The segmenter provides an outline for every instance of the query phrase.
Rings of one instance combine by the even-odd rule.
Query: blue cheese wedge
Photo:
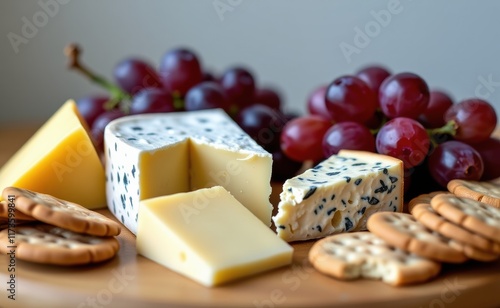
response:
[[[269,201],[271,190],[270,184],[272,161],[272,155],[260,147],[256,142],[243,132],[235,122],[222,110],[207,110],[203,111],[137,115],[124,117],[111,122],[105,129],[106,185],[107,204],[110,210],[133,234],[137,234],[138,208],[141,200],[221,185],[226,189],[252,213],[268,226],[271,224],[272,206]],[[184,210],[184,216],[194,215],[207,205],[209,200],[199,199]]]
[[[404,171],[402,161],[385,155],[360,151],[342,150],[311,169],[307,170],[302,174],[288,180],[284,183],[277,214],[273,219],[279,237],[289,242],[320,238],[333,234],[353,231],[366,230],[366,222],[369,216],[375,212],[384,211],[401,212],[403,207]]]

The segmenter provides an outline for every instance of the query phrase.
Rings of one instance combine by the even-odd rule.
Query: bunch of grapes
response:
[[[496,127],[497,117],[494,109],[487,101],[477,98],[465,99],[455,104],[447,93],[437,90],[430,90],[426,82],[420,76],[408,72],[392,74],[385,68],[380,66],[369,66],[360,70],[353,75],[345,75],[334,80],[328,85],[322,85],[312,92],[307,101],[308,115],[296,118],[286,124],[281,135],[281,147],[285,155],[296,161],[311,161],[318,162],[336,153],[341,149],[361,150],[375,152],[395,157],[403,161],[405,170],[405,190],[411,188],[413,193],[420,193],[426,190],[444,188],[451,179],[490,180],[500,176],[500,161],[494,157],[500,154],[500,141],[491,136]]]
[[[131,114],[182,112],[218,108],[223,109],[239,124],[241,128],[269,152],[273,154],[273,180],[282,181],[294,175],[302,165],[282,153],[280,146],[280,138],[283,127],[293,117],[282,112],[282,100],[278,92],[273,88],[257,87],[254,75],[246,68],[237,66],[226,69],[220,76],[216,76],[202,67],[199,56],[189,49],[178,48],[167,51],[161,59],[158,71],[146,61],[139,58],[128,58],[118,63],[113,71],[114,83],[96,74],[80,62],[80,48],[73,44],[66,47],[65,52],[70,61],[70,68],[77,70],[94,82],[106,89],[109,95],[91,95],[77,100],[77,107],[88,125],[97,148],[102,151],[103,147],[103,135],[106,125],[115,119]]]

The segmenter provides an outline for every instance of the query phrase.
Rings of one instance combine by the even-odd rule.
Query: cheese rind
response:
[[[106,207],[104,169],[88,133],[86,124],[79,113],[75,103],[70,100],[65,103],[14,155],[0,170],[0,191],[9,186],[13,186],[51,195],[64,200],[68,200],[91,209]]]
[[[145,199],[220,185],[228,190],[255,215],[267,225],[271,224],[272,206],[269,201],[271,190],[270,182],[272,162],[272,155],[264,150],[238,127],[222,110],[206,110],[202,111],[158,114],[147,114],[123,117],[110,123],[105,129],[106,183],[108,206],[113,214],[132,232],[136,234],[139,202]]]
[[[138,253],[156,262],[207,286],[213,286],[282,266],[291,264],[293,248],[282,240],[220,185],[191,192],[175,194],[141,201],[139,212],[137,239],[137,249]]]
[[[338,155],[334,155],[318,165],[300,175],[288,180],[284,183],[277,214],[273,219],[278,235],[286,241],[298,241],[319,238],[329,235],[344,232],[366,230],[366,222],[369,216],[375,212],[382,211],[388,211],[401,212],[403,207],[403,165],[400,160],[384,155],[366,152],[342,150]]]

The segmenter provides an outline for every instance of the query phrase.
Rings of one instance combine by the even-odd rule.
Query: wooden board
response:
[[[135,237],[124,228],[119,238],[121,248],[117,257],[107,262],[97,265],[68,268],[35,264],[16,260],[16,302],[7,298],[6,284],[9,279],[7,270],[9,258],[0,255],[0,307],[153,307],[157,306],[182,307],[323,307],[327,306],[350,307],[458,307],[500,307],[500,262],[485,263],[471,262],[460,265],[445,265],[441,274],[434,280],[425,284],[395,288],[378,281],[362,280],[343,282],[325,276],[315,271],[307,261],[307,253],[313,242],[295,244],[293,265],[215,288],[206,288],[155,263],[136,254]],[[0,166],[34,132],[34,127],[13,129],[0,126]],[[100,211],[110,217],[107,210]]]

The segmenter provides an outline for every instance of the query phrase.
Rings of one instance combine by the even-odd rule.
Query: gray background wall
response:
[[[431,87],[439,87],[449,90],[457,100],[477,95],[487,97],[500,111],[500,17],[500,1],[490,0],[477,1],[457,0],[440,1],[384,0],[369,1],[229,0],[140,1],[124,0],[57,0],[22,1],[16,0],[0,0],[0,122],[44,121],[68,98],[77,98],[90,93],[100,93],[100,89],[66,68],[63,47],[70,42],[77,42],[84,47],[84,61],[109,78],[115,64],[126,56],[139,55],[157,65],[165,50],[181,45],[193,48],[201,57],[204,66],[218,72],[231,65],[244,64],[255,70],[259,85],[269,84],[279,87],[283,93],[289,110],[305,112],[305,98],[313,88],[343,74],[348,74],[369,63],[381,63],[395,72],[412,71],[424,77]],[[27,19],[33,23],[33,18],[37,18],[36,33],[22,32]],[[341,46],[348,44],[358,49],[349,59],[342,53]],[[376,14],[382,10],[390,11],[390,21],[377,21]],[[356,35],[356,28],[371,36],[363,43]],[[17,48],[11,41],[14,34],[25,38]],[[216,7],[225,5],[231,9],[218,14]],[[43,7],[49,4],[51,8],[45,14]]]

